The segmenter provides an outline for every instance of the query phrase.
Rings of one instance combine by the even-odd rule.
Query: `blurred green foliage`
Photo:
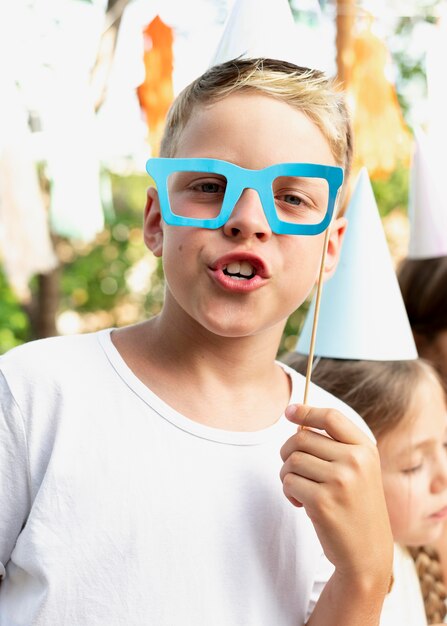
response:
[[[416,86],[422,93],[426,93],[426,71],[423,51],[412,45],[415,28],[425,24],[433,24],[436,20],[437,8],[442,5],[443,0],[418,0],[417,5],[417,11],[408,10],[408,15],[401,16],[397,22],[394,33],[392,53],[396,74],[397,97],[405,117],[409,113],[411,106],[410,98],[414,95]],[[408,93],[406,87],[411,85],[412,87]]]
[[[26,313],[19,303],[16,297],[7,282],[4,274],[0,266],[0,354],[24,342],[28,341],[31,337],[30,323]]]
[[[403,165],[399,165],[388,178],[372,180],[371,182],[381,216],[385,217],[394,210],[398,209],[407,210],[408,203],[409,181],[409,169]]]
[[[75,309],[81,313],[99,310],[110,310],[130,293],[126,283],[126,272],[141,259],[145,251],[142,238],[141,224],[144,205],[145,189],[140,189],[142,181],[138,176],[123,177],[121,181],[114,175],[112,183],[114,194],[114,212],[107,217],[105,229],[91,245],[71,245],[68,241],[58,245],[65,251],[65,261],[61,281],[61,309]],[[122,195],[128,192],[128,202]]]
[[[56,237],[55,245],[61,264],[59,287],[60,293],[58,315],[63,329],[83,332],[107,326],[116,326],[141,320],[145,317],[156,314],[161,308],[163,296],[163,274],[160,263],[146,248],[143,241],[142,222],[146,196],[147,180],[146,175],[133,175],[125,176],[111,175],[113,202],[113,210],[106,213],[106,226],[93,243],[85,244]],[[32,302],[21,305],[0,268],[0,354],[17,345],[35,338],[28,314],[36,304]],[[33,280],[30,285],[32,297],[36,298],[37,281]],[[66,313],[72,315],[63,320]]]

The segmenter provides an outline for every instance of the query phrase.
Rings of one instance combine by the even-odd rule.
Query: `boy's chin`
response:
[[[268,329],[245,325],[243,324],[226,324],[222,325],[212,324],[207,324],[206,327],[209,332],[217,337],[224,339],[240,339],[252,337],[262,334]]]
[[[254,337],[260,335],[270,334],[279,341],[285,324],[286,319],[276,323],[270,323],[263,320],[256,320],[252,316],[244,315],[232,316],[216,316],[218,318],[208,317],[199,321],[203,328],[212,334],[223,339],[240,339]]]

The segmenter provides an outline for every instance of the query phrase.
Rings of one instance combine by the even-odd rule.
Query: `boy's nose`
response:
[[[264,212],[260,198],[256,190],[247,188],[242,193],[240,197],[236,203],[230,216],[223,228],[225,235],[232,237],[249,238],[254,236],[261,240],[266,240],[271,237],[272,231]]]

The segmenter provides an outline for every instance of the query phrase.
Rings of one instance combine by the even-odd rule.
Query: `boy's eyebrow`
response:
[[[279,174],[275,179],[284,179],[296,181],[300,183],[306,182],[306,184],[315,185],[321,186],[321,181],[327,182],[325,179],[317,176],[316,177],[308,176],[296,176],[284,174]]]

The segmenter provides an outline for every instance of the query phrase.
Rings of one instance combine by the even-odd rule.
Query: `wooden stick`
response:
[[[330,227],[328,227],[325,233],[325,237],[324,242],[321,260],[317,290],[313,323],[310,345],[307,366],[303,403],[305,406],[307,403],[312,369],[316,335],[320,305],[323,283],[323,275],[329,239]]]

